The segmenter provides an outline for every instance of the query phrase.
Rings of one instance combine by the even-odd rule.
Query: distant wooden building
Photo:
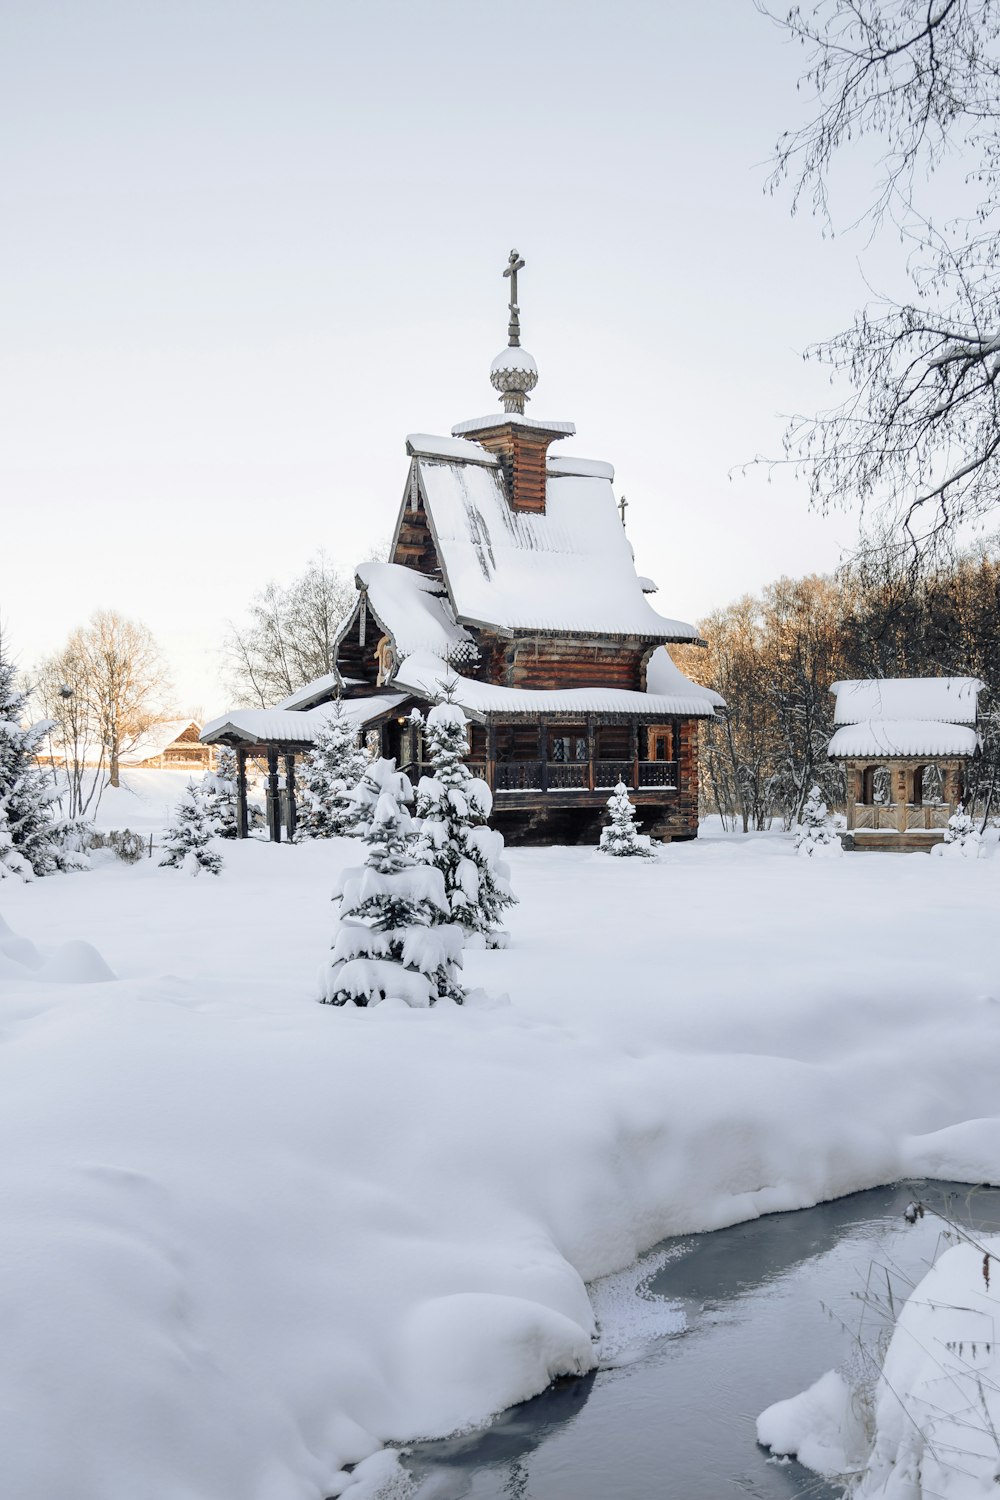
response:
[[[209,770],[213,759],[211,747],[201,741],[200,727],[196,721],[182,719],[155,724],[126,752],[122,754],[120,762],[123,768],[187,770],[193,773]]]
[[[943,840],[948,820],[964,797],[967,767],[980,748],[976,729],[978,696],[985,686],[975,678],[941,678],[925,679],[879,679],[836,682],[831,689],[836,698],[835,732],[829,746],[829,758],[843,762],[847,785],[847,829],[844,840],[846,848],[907,851],[925,849]]]
[[[549,448],[575,433],[573,423],[527,417],[523,405],[538,378],[534,360],[520,348],[515,276],[523,263],[512,255],[510,344],[494,362],[490,378],[506,410],[455,426],[449,436],[413,435],[406,440],[409,467],[388,563],[363,563],[357,570],[358,600],[336,639],[336,671],[268,710],[235,710],[205,726],[203,740],[235,747],[241,764],[250,753],[268,758],[270,805],[276,810],[282,761],[289,821],[294,828],[294,760],[339,693],[361,729],[377,732],[381,751],[414,777],[428,770],[421,730],[408,722],[410,710],[427,708],[447,688],[469,717],[471,765],[494,792],[494,823],[511,843],[596,842],[609,792],[620,778],[629,788],[645,831],[662,840],[694,838],[698,827],[698,724],[723,704],[718,695],[688,680],[665,650],[670,643],[700,643],[693,625],[660,615],[648,600],[656,586],[637,575],[607,463],[554,455]],[[275,811],[271,836],[281,836]]]

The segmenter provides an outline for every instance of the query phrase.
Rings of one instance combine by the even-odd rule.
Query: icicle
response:
[[[366,643],[367,613],[367,595],[366,591],[362,591],[361,596],[359,620],[359,638],[358,643],[362,648]]]

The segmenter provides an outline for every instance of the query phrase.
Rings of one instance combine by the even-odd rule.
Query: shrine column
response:
[[[908,812],[909,774],[906,768],[898,765],[893,765],[890,772],[892,793],[892,799],[895,805],[895,821],[897,830],[902,833],[907,832],[908,820]]]
[[[267,779],[267,813],[270,839],[274,842],[281,842],[281,826],[280,803],[278,784],[278,750],[268,746],[267,755],[268,774]]]
[[[246,839],[248,834],[247,782],[246,775],[246,749],[242,746],[238,746],[236,750],[237,768],[237,838]]]
[[[284,758],[285,766],[286,816],[286,828],[288,841],[294,841],[297,820],[295,794],[295,760],[294,753],[286,753]]]

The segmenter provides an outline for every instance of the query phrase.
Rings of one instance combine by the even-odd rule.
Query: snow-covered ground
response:
[[[10,940],[0,983],[0,1194],[0,1446],[6,1491],[20,1500],[309,1500],[368,1487],[337,1472],[386,1442],[448,1432],[538,1391],[553,1374],[589,1367],[594,1325],[585,1283],[622,1267],[659,1239],[825,1198],[913,1173],[976,1181],[1000,1178],[996,1052],[1000,1041],[999,862],[862,854],[824,863],[796,858],[788,836],[714,838],[666,850],[659,861],[611,861],[587,849],[513,850],[512,948],[466,954],[466,979],[512,1001],[492,1009],[342,1011],[313,1003],[334,914],[328,897],[338,868],[360,854],[349,840],[307,845],[228,844],[220,879],[103,859],[95,871],[0,888],[0,915],[38,951]],[[100,972],[79,940],[92,944],[118,978],[74,984],[74,974]]]

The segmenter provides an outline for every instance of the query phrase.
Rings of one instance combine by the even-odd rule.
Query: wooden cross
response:
[[[624,495],[622,495],[618,506],[620,513],[622,526],[625,527],[625,511],[629,504],[629,503]]]
[[[517,272],[525,267],[525,261],[519,257],[516,249],[511,250],[508,265],[504,271],[503,276],[511,279],[511,289],[509,306],[513,312],[517,306]]]

